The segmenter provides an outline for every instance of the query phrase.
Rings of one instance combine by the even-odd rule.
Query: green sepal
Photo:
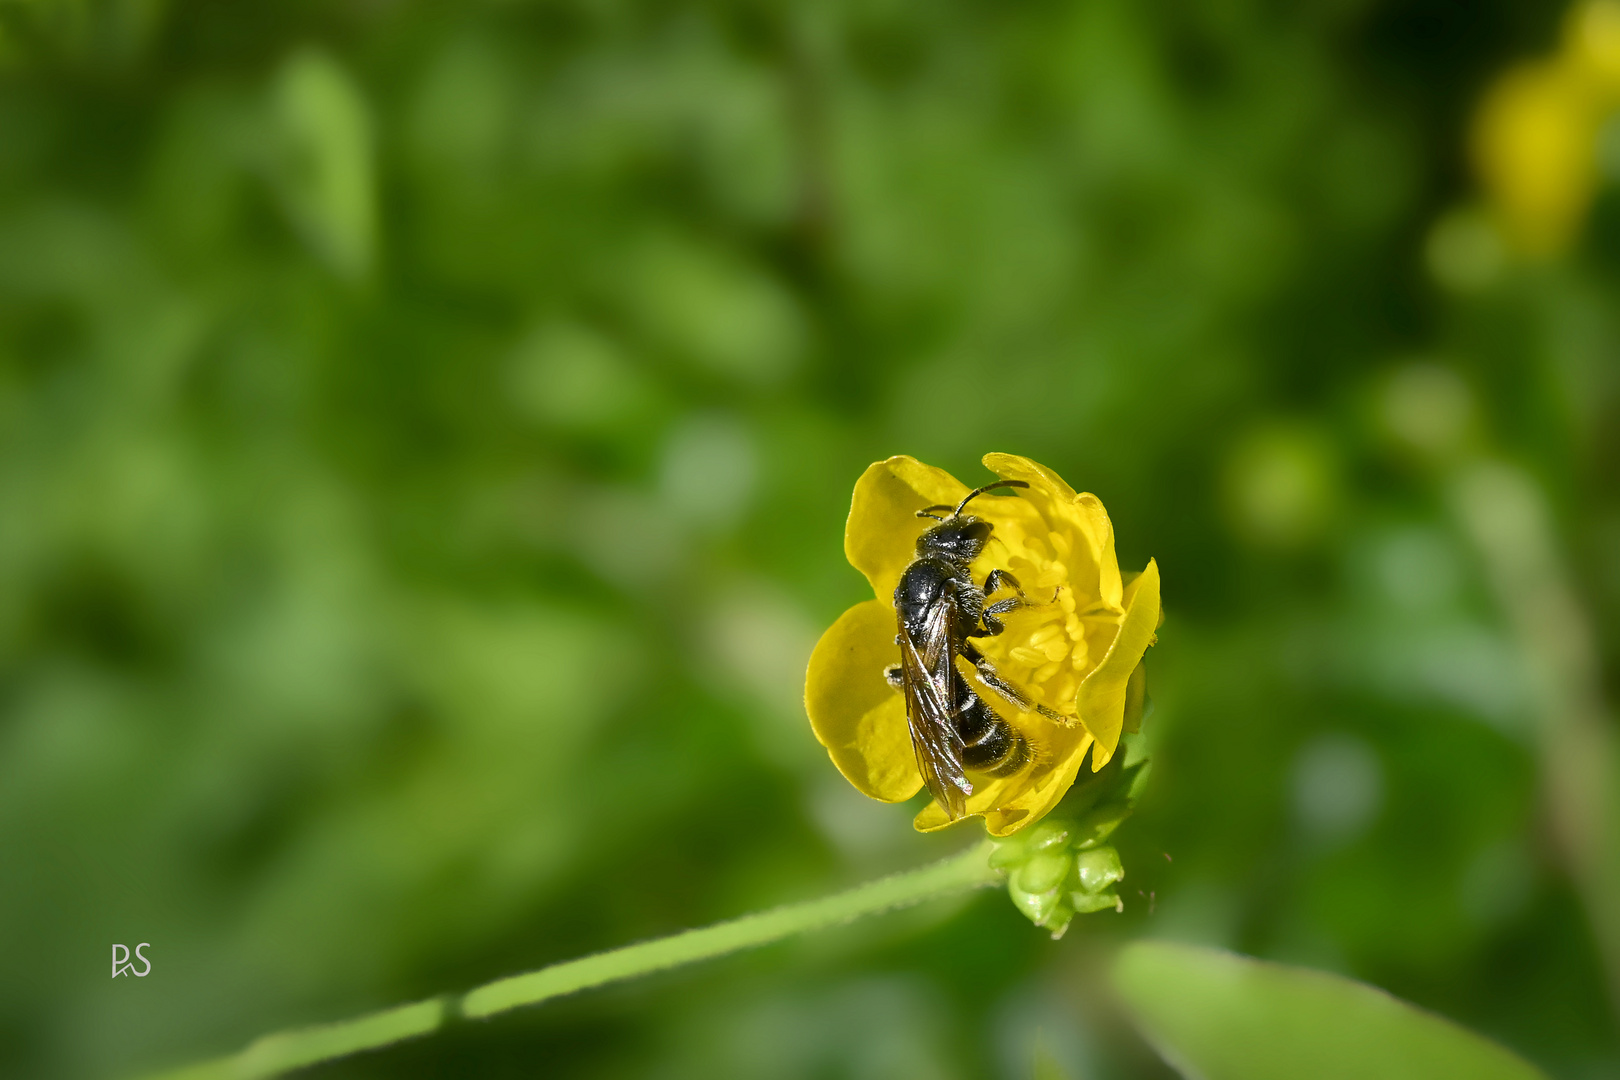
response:
[[[1139,733],[1142,722],[1151,712],[1151,701],[1147,695],[1145,665],[1140,661],[1129,677],[1127,682],[1122,731],[1125,735]]]
[[[1074,837],[1073,847],[1080,849],[1093,847],[1107,839],[1132,812],[1129,802],[1117,801],[1095,808],[1080,820],[1073,831]]]

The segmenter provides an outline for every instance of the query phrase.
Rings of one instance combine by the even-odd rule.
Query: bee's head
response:
[[[988,521],[969,515],[959,515],[944,520],[924,532],[917,541],[916,550],[919,556],[941,557],[963,564],[971,562],[982,551],[992,532],[992,526]]]
[[[916,550],[919,557],[942,557],[965,565],[978,556],[991,536],[992,526],[988,521],[961,513],[968,503],[984,493],[1000,488],[1028,488],[1027,482],[1016,480],[1000,480],[973,490],[953,508],[948,505],[930,506],[918,511],[918,516],[933,519],[940,522],[923,533],[917,541]],[[951,510],[949,516],[941,518],[934,511]]]

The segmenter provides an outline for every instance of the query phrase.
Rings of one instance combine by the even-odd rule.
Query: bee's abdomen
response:
[[[1010,723],[993,712],[980,698],[964,685],[968,698],[956,719],[957,733],[963,742],[962,763],[966,769],[994,776],[1010,775],[1023,768],[1030,759],[1028,743]]]

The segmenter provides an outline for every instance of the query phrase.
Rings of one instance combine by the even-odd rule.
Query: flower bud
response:
[[[1086,815],[1087,824],[1049,818],[1037,827],[997,845],[989,863],[1007,873],[1008,893],[1015,906],[1036,925],[1050,930],[1055,938],[1062,936],[1074,914],[1112,908],[1122,911],[1122,902],[1112,889],[1125,875],[1116,849],[1096,843],[1120,822],[1129,809],[1116,804],[1105,809],[1111,813]]]
[[[1114,887],[1126,876],[1117,849],[1104,843],[1131,812],[1133,795],[1145,773],[1141,764],[1126,768],[1119,759],[1074,789],[1052,814],[1032,826],[998,841],[988,863],[1006,874],[1008,893],[1016,908],[1035,924],[1051,931],[1054,938],[1061,937],[1075,914],[1124,908]]]
[[[1012,876],[1011,881],[1020,889],[1029,893],[1040,893],[1056,888],[1070,873],[1074,866],[1074,861],[1066,851],[1059,850],[1038,853],[1025,862]]]
[[[1088,894],[1096,894],[1123,879],[1124,871],[1116,850],[1111,847],[1101,847],[1079,853],[1075,860],[1075,868],[1080,890]]]

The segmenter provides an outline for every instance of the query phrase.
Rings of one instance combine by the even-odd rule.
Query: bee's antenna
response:
[[[945,519],[928,511],[935,509],[949,509],[949,507],[930,507],[918,511],[916,516],[920,518],[927,518],[942,522]]]
[[[952,517],[957,517],[969,502],[980,495],[999,488],[1028,488],[1028,483],[1020,480],[1001,480],[980,487],[970,492],[955,508],[952,513]],[[944,507],[931,507],[928,509],[943,509]]]

